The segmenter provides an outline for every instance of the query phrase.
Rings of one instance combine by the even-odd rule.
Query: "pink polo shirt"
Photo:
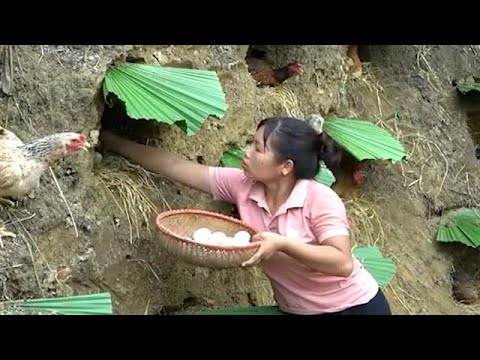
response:
[[[210,184],[214,199],[236,204],[241,219],[259,231],[270,231],[284,235],[295,241],[319,245],[327,238],[338,235],[349,235],[349,226],[344,205],[338,195],[330,188],[314,180],[299,180],[288,199],[278,210],[276,214],[270,214],[265,198],[262,184],[256,183],[247,177],[242,170],[233,168],[210,167],[209,172]],[[328,275],[312,269],[283,253],[279,252],[260,264],[271,283],[276,302],[281,310],[295,314],[314,314],[335,312],[366,303],[374,297],[378,290],[378,284],[358,260],[354,258],[354,270],[348,278]]]

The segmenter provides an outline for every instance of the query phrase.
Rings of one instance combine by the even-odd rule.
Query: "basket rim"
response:
[[[167,235],[171,236],[180,241],[194,246],[203,247],[214,250],[237,251],[250,250],[260,246],[260,242],[251,243],[250,245],[240,247],[236,246],[219,246],[207,244],[196,243],[185,236],[181,236],[168,229],[164,226],[160,224],[161,220],[170,216],[181,214],[193,214],[209,216],[232,222],[247,228],[256,235],[259,231],[243,221],[227,215],[211,211],[199,209],[186,208],[184,209],[177,209],[164,211],[157,215],[156,220],[156,225],[159,230]]]

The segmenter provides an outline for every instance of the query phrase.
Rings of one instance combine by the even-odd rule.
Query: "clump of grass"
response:
[[[355,247],[361,245],[383,247],[385,243],[385,233],[381,222],[375,209],[375,205],[362,197],[344,202],[349,214],[349,217],[352,224],[351,235]]]
[[[97,169],[96,174],[101,184],[110,195],[116,204],[126,217],[129,225],[130,233],[130,243],[134,244],[134,235],[139,238],[141,224],[146,224],[148,232],[151,232],[150,225],[151,217],[166,208],[171,209],[168,203],[160,190],[156,185],[154,179],[156,175],[139,166],[133,165],[125,159],[116,157],[106,160],[102,167]],[[164,207],[161,209],[150,199],[154,196],[162,200]]]
[[[298,100],[295,94],[289,86],[285,84],[281,86],[277,87],[273,90],[271,94],[271,98],[280,104],[285,111],[287,115],[295,118],[304,119],[304,114],[301,110]]]

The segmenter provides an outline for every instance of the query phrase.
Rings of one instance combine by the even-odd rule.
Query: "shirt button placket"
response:
[[[273,220],[270,216],[269,221],[268,228],[270,232],[276,232],[276,227],[274,223],[274,218]]]

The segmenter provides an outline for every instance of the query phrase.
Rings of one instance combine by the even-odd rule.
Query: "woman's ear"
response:
[[[294,168],[294,163],[292,160],[288,159],[289,160],[285,161],[283,165],[281,170],[282,174],[282,175],[286,176],[293,172]]]

